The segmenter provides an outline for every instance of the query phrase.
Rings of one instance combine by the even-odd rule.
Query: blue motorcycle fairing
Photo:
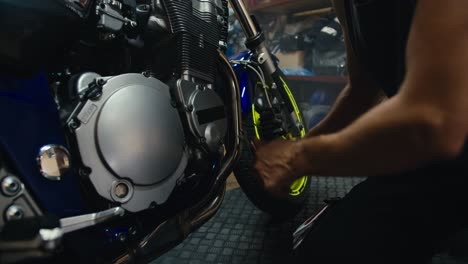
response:
[[[241,90],[240,92],[241,96],[241,106],[242,114],[247,114],[251,112],[252,106],[252,101],[253,89],[256,87],[250,87],[248,71],[245,67],[242,67],[238,64],[233,64],[233,68],[239,82],[239,86]],[[229,60],[235,60],[250,61],[253,55],[250,50],[245,50],[229,58]]]
[[[0,76],[0,119],[2,123],[0,131],[0,148],[9,159],[27,188],[32,194],[39,207],[49,213],[62,217],[75,215],[84,212],[84,204],[80,193],[78,179],[70,170],[60,181],[51,181],[41,175],[36,160],[39,151],[42,146],[50,144],[57,144],[66,146],[64,135],[60,123],[57,107],[53,99],[45,74],[38,74],[28,79],[20,79],[8,76]]]

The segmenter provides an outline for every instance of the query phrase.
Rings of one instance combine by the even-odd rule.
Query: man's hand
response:
[[[283,140],[276,140],[264,145],[258,147],[256,153],[256,159],[254,167],[263,183],[266,190],[279,197],[283,197],[288,195],[290,190],[290,186],[299,176],[299,168],[296,163],[300,155],[300,146],[298,142]]]
[[[276,138],[279,138],[285,134],[285,131],[282,126],[283,122],[279,114],[276,114],[274,110],[272,109],[265,109],[267,110],[261,112],[260,115],[260,129],[261,137],[264,141],[268,142]]]

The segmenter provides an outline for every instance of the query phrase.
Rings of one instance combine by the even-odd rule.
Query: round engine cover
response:
[[[168,86],[155,78],[148,78],[140,74],[124,74],[120,76],[100,78],[105,81],[102,88],[102,94],[99,98],[87,101],[76,116],[80,124],[75,130],[78,146],[83,164],[91,169],[89,177],[99,195],[111,201],[120,203],[123,208],[133,212],[137,212],[146,209],[155,203],[160,204],[165,202],[175,187],[178,179],[182,177],[188,162],[188,155],[185,145],[184,131],[177,109],[171,105],[171,98]]]
[[[103,106],[97,121],[97,143],[102,156],[107,165],[112,169],[115,174],[122,178],[130,178],[136,185],[151,185],[163,180],[174,172],[182,156],[184,136],[177,111],[170,105],[170,98],[157,89],[140,83],[124,87],[111,95]]]

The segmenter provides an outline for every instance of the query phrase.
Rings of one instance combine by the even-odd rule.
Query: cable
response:
[[[262,83],[263,88],[265,92],[266,99],[268,104],[271,109],[273,108],[270,100],[265,79],[263,72],[259,66],[258,65],[258,64],[248,61],[246,61],[232,60],[231,63],[239,64],[247,66],[250,69],[254,72],[256,73]],[[259,70],[256,69],[252,66],[249,64],[253,64],[258,67],[259,67]]]
[[[266,97],[268,104],[272,110],[272,105],[269,97],[267,85],[266,87],[266,80],[263,72],[261,68],[257,63],[253,62],[250,63],[254,65],[255,65],[259,71],[262,77],[263,81],[263,88],[265,92]]]

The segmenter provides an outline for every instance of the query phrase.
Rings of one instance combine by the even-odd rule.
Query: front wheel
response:
[[[290,192],[288,196],[284,198],[275,197],[265,190],[261,181],[254,173],[254,162],[255,154],[252,145],[253,139],[261,140],[259,130],[259,115],[252,105],[252,111],[243,118],[243,122],[244,137],[242,141],[240,157],[239,161],[234,169],[234,173],[239,184],[251,202],[261,210],[270,214],[274,217],[285,219],[293,216],[302,208],[310,191],[310,182],[308,177],[304,176],[294,182],[290,187]],[[285,102],[293,105],[298,119],[302,122],[302,117],[290,92],[288,98],[282,98]],[[305,136],[305,129],[301,128],[300,134],[294,135],[290,133],[282,138],[285,140],[294,140]]]

